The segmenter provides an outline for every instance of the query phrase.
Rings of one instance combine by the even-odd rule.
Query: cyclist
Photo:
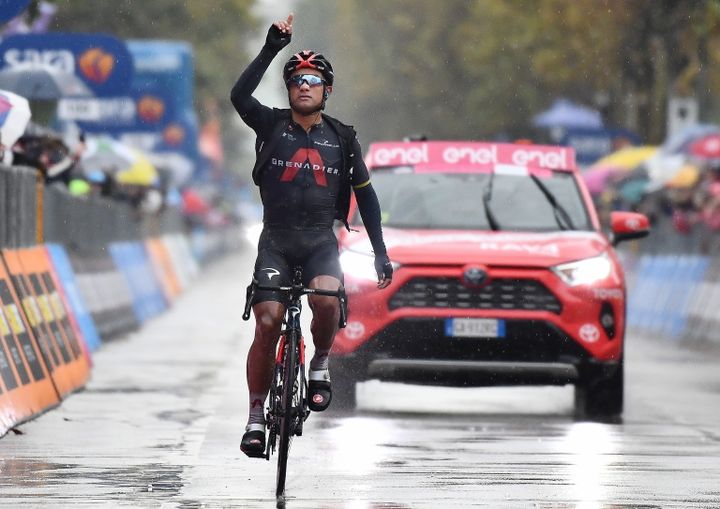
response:
[[[256,132],[256,162],[252,173],[255,184],[259,186],[264,210],[262,231],[254,271],[254,279],[265,285],[291,285],[293,266],[302,266],[305,286],[336,291],[343,282],[333,224],[336,218],[347,227],[351,188],[354,194],[373,247],[379,288],[386,288],[391,282],[393,269],[386,252],[382,234],[380,206],[368,174],[354,130],[322,112],[333,89],[334,74],[331,64],[322,54],[308,50],[295,53],[283,67],[283,77],[288,91],[289,109],[270,108],[251,97],[272,60],[291,40],[293,14],[284,21],[278,21],[269,28],[265,43],[259,54],[242,73],[231,92],[232,103],[243,121]],[[278,292],[258,291],[252,308],[256,319],[255,337],[247,357],[247,374],[249,393],[249,417],[240,449],[249,457],[263,457],[266,448],[264,402],[272,382],[275,351],[285,310],[285,297]],[[339,323],[339,305],[336,298],[311,295],[308,300],[313,313],[311,329],[316,352],[310,362],[308,390],[309,408],[314,411],[325,411],[333,396],[328,366],[328,357]]]

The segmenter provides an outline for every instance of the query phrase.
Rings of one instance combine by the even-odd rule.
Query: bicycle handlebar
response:
[[[254,279],[246,290],[246,300],[244,312],[242,317],[245,321],[249,320],[251,307],[252,307],[254,296],[256,290],[271,291],[278,291],[292,295],[294,293],[297,298],[303,295],[317,295],[335,297],[340,301],[340,320],[339,327],[344,328],[347,323],[347,297],[344,288],[340,287],[337,291],[307,288],[301,285],[283,286],[275,286],[261,285]]]

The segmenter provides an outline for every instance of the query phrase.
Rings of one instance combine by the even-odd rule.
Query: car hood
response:
[[[605,237],[596,232],[561,232],[539,233],[472,231],[462,230],[408,230],[389,228],[383,228],[384,239],[391,259],[403,265],[462,265],[470,263],[478,263],[500,266],[513,266],[548,267],[561,263],[595,256],[606,250],[609,244]],[[343,244],[345,248],[360,252],[370,253],[372,248],[363,228],[359,234],[349,234]]]

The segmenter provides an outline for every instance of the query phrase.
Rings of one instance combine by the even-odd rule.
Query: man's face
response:
[[[331,86],[324,87],[322,83],[311,85],[305,80],[298,83],[291,81],[288,84],[288,95],[291,108],[300,114],[307,115],[311,114],[319,110],[323,101],[323,92],[325,87],[329,94],[332,90]],[[315,76],[322,79],[322,73],[314,69],[300,69],[291,74],[291,79],[297,76],[310,75]]]

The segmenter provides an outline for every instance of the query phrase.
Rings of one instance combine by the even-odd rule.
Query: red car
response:
[[[621,414],[623,406],[623,341],[625,330],[626,291],[623,272],[613,247],[620,241],[646,236],[650,226],[645,215],[627,212],[612,212],[610,239],[602,232],[595,208],[577,167],[573,150],[565,147],[467,142],[414,141],[373,143],[365,157],[381,204],[385,241],[396,272],[390,288],[378,291],[370,244],[356,210],[352,225],[358,232],[339,232],[341,257],[349,303],[348,325],[338,333],[332,352],[335,403],[355,406],[355,382],[371,379],[435,385],[468,386],[535,384],[550,385],[576,384],[577,411],[598,416]]]

